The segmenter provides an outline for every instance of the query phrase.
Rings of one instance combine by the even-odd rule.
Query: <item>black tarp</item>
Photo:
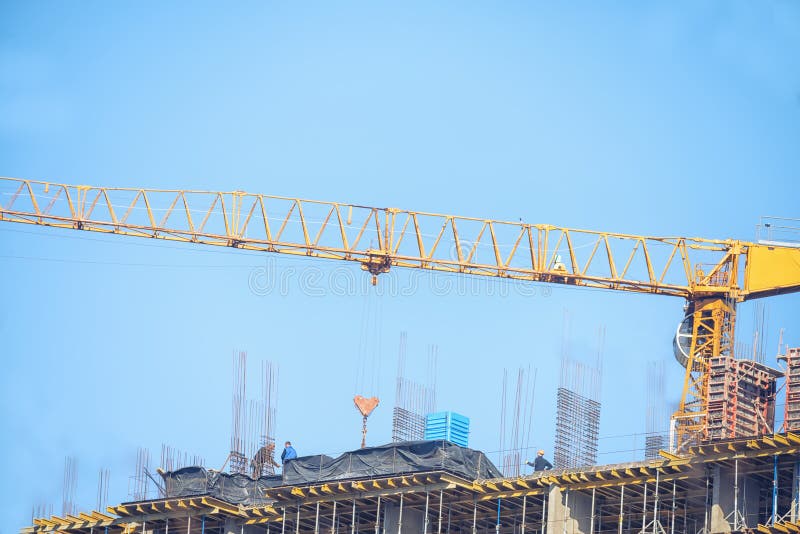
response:
[[[416,441],[396,443],[347,452],[334,459],[323,456],[315,456],[301,457],[286,464],[283,470],[283,480],[286,485],[299,485],[317,482],[385,476],[426,471],[447,471],[470,480],[501,477],[501,474],[482,452],[466,448],[444,441]]]
[[[164,480],[167,497],[187,497],[209,495],[236,504],[253,505],[265,503],[264,494],[268,488],[284,485],[280,474],[253,479],[247,475],[222,473],[208,470],[202,467],[186,467],[161,474]]]
[[[264,503],[264,493],[268,488],[287,485],[294,486],[330,481],[361,479],[421,472],[446,471],[470,480],[502,477],[501,473],[482,452],[460,446],[444,441],[417,441],[390,444],[347,452],[336,458],[320,455],[300,457],[285,463],[282,474],[254,479],[242,474],[229,474],[206,470],[201,467],[188,467],[162,474],[168,497],[187,497],[197,495],[210,495],[235,504],[254,505]]]

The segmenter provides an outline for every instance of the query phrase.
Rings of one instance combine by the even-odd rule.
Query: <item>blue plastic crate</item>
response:
[[[437,412],[426,415],[425,439],[438,440],[436,439],[446,440],[464,447],[468,447],[469,423],[469,418],[460,414],[453,412]]]

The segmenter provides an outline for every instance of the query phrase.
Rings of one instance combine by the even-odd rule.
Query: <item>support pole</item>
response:
[[[659,515],[659,493],[660,477],[660,473],[657,469],[656,474],[656,480],[654,493],[653,516],[653,523],[652,534],[657,534],[657,527],[660,526]]]
[[[676,480],[673,480],[672,499],[672,505],[670,527],[670,534],[674,534],[675,521],[676,509]]]
[[[442,524],[443,518],[442,520],[443,504],[443,490],[440,490],[439,506],[438,523],[437,530],[437,534],[441,534],[442,528]]]
[[[591,514],[590,517],[590,529],[589,533],[594,534],[595,514],[595,488],[592,488]]]
[[[564,492],[565,495],[564,500],[564,504],[563,523],[562,530],[563,534],[567,534],[567,525],[569,505],[569,495],[570,493],[568,487]]]
[[[777,509],[778,501],[778,456],[774,454],[773,461],[773,481],[772,504],[772,526],[776,523],[778,519]]]
[[[355,497],[353,498],[352,513],[352,514],[351,534],[356,534],[356,499]]]
[[[522,517],[521,521],[520,534],[525,534],[526,522],[526,513],[527,495],[523,495],[522,513]]]
[[[646,532],[646,527],[647,505],[647,482],[645,482],[643,496],[643,508],[642,529],[642,533]]]
[[[424,525],[423,534],[428,534],[429,516],[428,517],[429,511],[429,493],[430,492],[426,491],[425,499],[424,520]]]
[[[333,502],[332,518],[331,529],[331,534],[335,534],[336,532],[336,523],[337,519],[336,514],[337,506],[337,502],[335,499]]]
[[[380,519],[381,503],[381,499],[380,494],[377,499],[376,513],[375,530],[375,534],[380,534]]]
[[[316,503],[315,523],[314,532],[315,534],[319,534],[319,518],[320,502]]]
[[[472,532],[473,534],[477,534],[477,501],[474,501],[473,514],[473,519]]]
[[[399,506],[398,521],[397,534],[401,534],[402,532],[402,527],[403,505],[404,502],[403,495],[401,492],[400,497]]]
[[[706,491],[705,498],[704,521],[704,532],[708,532],[709,508],[709,496],[710,480],[709,475],[707,470],[706,477]]]
[[[300,514],[301,502],[298,500],[296,516],[295,534],[299,534],[300,520]]]
[[[496,525],[495,530],[497,534],[499,534],[501,526],[501,498],[498,498],[497,503],[497,514]]]
[[[286,508],[284,505],[283,510],[281,528],[281,534],[285,534],[286,516]]]
[[[624,491],[625,487],[623,484],[620,491],[620,503],[618,523],[618,534],[623,534],[623,524],[624,516],[623,512],[624,498]]]
[[[793,480],[792,506],[791,517],[791,522],[796,522],[800,516],[800,461],[796,461],[794,465]]]

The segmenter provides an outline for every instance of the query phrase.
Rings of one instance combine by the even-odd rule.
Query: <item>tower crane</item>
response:
[[[717,357],[733,355],[737,303],[800,290],[800,248],[740,241],[677,237],[654,237],[486,219],[237,192],[119,188],[64,184],[13,178],[0,178],[0,222],[20,223],[301,256],[356,262],[376,279],[394,267],[678,297],[685,299],[685,315],[676,338],[676,356],[685,368],[681,400],[673,419],[675,427],[675,449],[679,452],[708,438],[707,417],[709,361]]]

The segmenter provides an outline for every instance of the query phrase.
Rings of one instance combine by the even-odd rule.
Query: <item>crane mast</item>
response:
[[[686,369],[679,409],[674,415],[677,450],[683,450],[707,437],[708,364],[712,358],[733,355],[736,307],[739,302],[800,290],[800,248],[756,244],[740,241],[677,237],[653,237],[514,222],[238,192],[99,187],[0,177],[0,221],[37,225],[355,262],[372,275],[373,279],[397,267],[685,298],[691,340],[684,363]]]

